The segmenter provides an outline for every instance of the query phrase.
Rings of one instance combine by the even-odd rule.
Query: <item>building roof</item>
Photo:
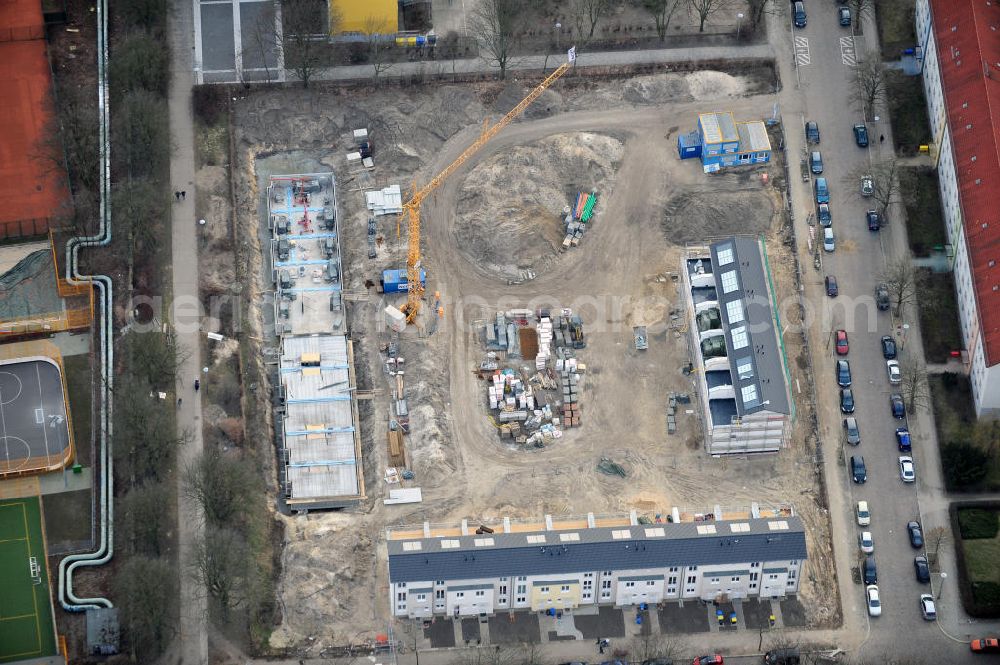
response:
[[[745,415],[763,411],[786,414],[790,413],[783,356],[778,346],[775,322],[769,285],[759,241],[754,236],[736,236],[714,243],[710,246],[719,307],[724,323],[726,348],[732,374],[735,397],[739,414]]]
[[[437,580],[479,579],[505,576],[532,575],[555,575],[598,570],[627,570],[696,565],[718,565],[807,559],[804,525],[796,515],[776,519],[751,519],[736,521],[709,521],[611,527],[583,528],[573,531],[536,531],[387,541],[390,579],[392,583]]]
[[[1000,33],[1000,3],[988,0],[930,0],[937,51],[958,180],[959,195],[982,339],[987,367],[1000,363],[1000,264],[1000,214],[995,203],[996,193],[1000,187]]]
[[[350,33],[354,32],[366,34],[373,32],[384,34],[391,34],[397,32],[399,28],[398,21],[399,9],[398,0],[330,0],[332,5],[339,14],[339,24],[332,27],[335,33]]]
[[[737,131],[740,138],[740,152],[765,152],[771,150],[771,146],[764,122],[762,121],[749,121],[737,123]]]
[[[730,112],[714,112],[712,113],[704,113],[699,115],[699,120],[706,144],[715,144],[733,142],[737,142],[739,138],[733,114]]]

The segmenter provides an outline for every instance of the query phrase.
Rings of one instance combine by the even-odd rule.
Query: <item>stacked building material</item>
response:
[[[577,246],[593,216],[594,208],[596,204],[596,194],[580,192],[577,196],[573,206],[564,208],[565,236],[562,245],[564,249]]]
[[[365,192],[366,204],[367,208],[371,211],[374,216],[378,216],[388,214],[398,214],[402,212],[402,197],[401,190],[399,185],[391,185],[380,190],[374,190]]]
[[[551,319],[542,316],[536,329],[538,341],[538,352],[536,356],[535,365],[537,370],[545,369],[550,353],[550,343],[553,337],[553,331]]]

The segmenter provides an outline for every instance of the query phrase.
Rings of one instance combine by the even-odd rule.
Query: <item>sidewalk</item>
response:
[[[187,442],[178,448],[177,470],[183,470],[193,460],[199,457],[203,449],[200,394],[193,390],[193,381],[199,376],[201,364],[199,340],[200,308],[198,294],[199,275],[195,207],[196,194],[194,183],[195,166],[192,109],[192,41],[193,3],[183,1],[172,5],[167,22],[172,56],[172,77],[169,92],[169,111],[172,152],[170,167],[172,191],[186,191],[184,201],[172,201],[172,292],[170,318],[177,334],[178,376],[177,395],[184,400],[177,410],[177,428],[189,434]],[[192,579],[187,565],[195,543],[203,536],[204,522],[198,504],[184,500],[183,473],[178,473],[178,573],[180,592],[180,624],[174,651],[185,665],[208,665],[208,654],[206,593]]]
[[[775,58],[775,53],[770,43],[742,46],[719,46],[627,51],[610,51],[578,54],[576,65],[583,67],[662,63],[675,63],[712,60],[765,60]],[[480,58],[433,60],[399,63],[380,74],[380,78],[386,79],[424,75],[429,76],[500,71]],[[373,68],[370,64],[324,68],[313,75],[313,80],[353,80],[374,78]],[[567,58],[565,53],[546,56],[542,55],[518,58],[508,66],[508,73],[523,71],[541,71],[544,65],[548,71],[553,70]],[[286,81],[297,81],[293,70],[285,70]]]

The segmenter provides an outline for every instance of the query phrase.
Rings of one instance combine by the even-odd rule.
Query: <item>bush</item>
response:
[[[167,0],[116,0],[115,8],[129,25],[151,31],[164,25],[166,21],[168,9]]]
[[[958,518],[961,536],[963,540],[980,539],[993,539],[1000,530],[1000,523],[997,512],[991,510],[978,508],[967,508],[958,510]]]
[[[988,464],[990,460],[988,453],[977,447],[965,442],[952,442],[941,447],[941,457],[946,483],[949,489],[970,489],[982,481],[986,476],[989,470]]]
[[[169,127],[166,104],[155,94],[146,90],[136,90],[125,94],[118,106],[118,113],[112,118],[112,144],[117,153],[117,161],[121,169],[131,178],[139,178],[159,174],[166,164],[170,153]]]
[[[114,58],[110,62],[110,80],[113,88],[118,95],[138,90],[146,90],[161,96],[166,96],[169,80],[169,50],[162,44],[143,34],[136,34],[126,37],[118,47]]]
[[[973,598],[982,611],[987,612],[996,612],[1000,611],[1000,584],[993,582],[972,582],[971,586]]]
[[[227,86],[217,85],[203,85],[192,88],[192,99],[193,113],[197,120],[208,126],[212,126],[218,123],[224,113],[228,112],[231,95],[231,91]]]

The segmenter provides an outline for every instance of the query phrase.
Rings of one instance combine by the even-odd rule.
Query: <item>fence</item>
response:
[[[25,41],[29,41],[41,39],[45,38],[45,30],[44,25],[32,25],[28,26],[0,27],[0,43],[6,42]]]
[[[47,217],[43,218],[38,218],[9,221],[0,222],[0,241],[15,239],[29,238],[46,234],[50,228],[50,218]]]

